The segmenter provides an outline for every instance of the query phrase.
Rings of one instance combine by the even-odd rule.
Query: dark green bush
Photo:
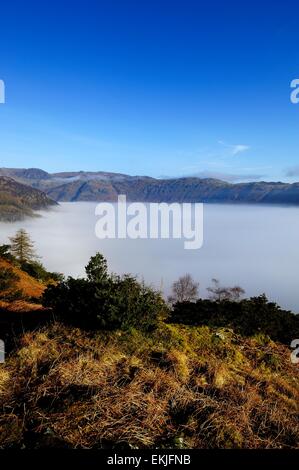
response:
[[[10,261],[14,261],[15,258],[11,255],[10,250],[10,245],[5,244],[0,246],[0,258],[2,258]]]
[[[43,296],[43,305],[52,309],[57,319],[70,325],[88,329],[111,329],[135,327],[147,330],[155,328],[160,321],[166,318],[168,314],[168,308],[159,293],[139,282],[133,277],[128,275],[121,277],[108,274],[106,261],[101,254],[92,257],[86,269],[87,279],[75,279],[71,277],[62,281],[55,286],[49,286]]]
[[[0,299],[5,300],[15,300],[20,298],[22,294],[20,290],[16,289],[15,288],[15,284],[19,279],[18,275],[10,268],[1,268],[0,273]]]
[[[47,282],[51,280],[56,281],[61,281],[63,278],[62,274],[54,272],[48,272],[41,263],[37,261],[32,261],[34,262],[24,262],[20,265],[21,269],[32,277],[38,280],[45,282]]]
[[[242,300],[238,302],[234,302],[226,300],[216,302],[204,299],[200,299],[196,302],[191,302],[177,303],[174,307],[170,319],[171,322],[192,325],[207,325],[213,327],[230,327],[242,335],[249,336],[259,333],[265,334],[269,336],[274,340],[287,344],[293,339],[299,337],[299,316],[289,311],[281,309],[277,304],[268,301],[265,295]]]

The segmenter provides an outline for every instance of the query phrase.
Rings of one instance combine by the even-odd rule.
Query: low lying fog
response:
[[[42,258],[41,260],[49,270],[62,272],[67,275],[82,276],[89,257],[97,251],[102,252],[108,260],[110,271],[118,273],[130,272],[168,294],[171,283],[180,276],[188,272],[200,283],[200,293],[203,297],[207,296],[206,288],[210,285],[211,278],[218,278],[223,285],[230,286],[237,284],[244,288],[247,296],[256,295],[265,292],[270,299],[276,301],[283,307],[299,312],[299,287],[298,282],[299,260],[298,240],[299,230],[299,208],[249,205],[204,205],[204,244],[200,250],[185,250],[183,240],[98,240],[95,235],[95,225],[98,219],[95,215],[96,203],[62,203],[59,207],[48,212],[41,212],[42,217],[12,224],[0,223],[0,244],[7,243],[8,237],[14,234],[18,228],[23,227],[29,232],[36,245],[36,250]]]

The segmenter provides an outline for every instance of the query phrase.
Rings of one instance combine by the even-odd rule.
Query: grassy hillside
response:
[[[14,346],[18,336],[28,329],[36,328],[39,324],[44,324],[52,314],[41,304],[41,297],[49,284],[57,282],[53,278],[56,273],[48,273],[48,279],[46,280],[29,275],[15,258],[7,254],[3,257],[0,256],[0,338],[5,341],[7,351],[10,351]],[[24,265],[28,270],[28,264]]]
[[[43,293],[46,287],[46,284],[41,282],[29,275],[25,272],[17,265],[7,260],[0,258],[0,270],[6,269],[10,269],[16,274],[18,278],[15,283],[13,287],[14,290],[21,290],[24,296],[27,297],[39,299]]]
[[[299,437],[298,411],[299,393],[298,369],[290,362],[288,348],[261,337],[245,339],[229,330],[171,325],[163,325],[151,335],[136,330],[90,333],[56,324],[35,332],[23,334],[17,349],[0,369],[0,401],[2,412],[0,419],[0,446],[34,448],[53,446],[84,448],[122,447],[127,448],[167,447],[188,448],[261,448],[298,447]]]

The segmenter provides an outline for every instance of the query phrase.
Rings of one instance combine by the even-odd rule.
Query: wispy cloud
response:
[[[211,171],[202,171],[191,175],[187,175],[190,176],[201,178],[210,178],[217,179],[229,182],[231,183],[236,182],[242,182],[255,181],[260,180],[266,176],[263,174],[232,174],[223,172]]]
[[[221,140],[217,142],[219,143],[219,144],[229,149],[231,154],[231,155],[235,156],[250,149],[250,146],[242,144],[229,144]]]
[[[265,174],[252,173],[244,174],[237,174],[229,173],[218,171],[201,171],[194,173],[190,173],[178,176],[161,175],[157,178],[162,179],[167,179],[180,178],[193,177],[203,179],[211,178],[212,179],[216,179],[224,181],[231,183],[243,182],[258,181],[266,177]]]

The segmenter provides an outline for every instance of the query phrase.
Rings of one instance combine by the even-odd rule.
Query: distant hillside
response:
[[[117,173],[97,172],[74,172],[50,174],[40,169],[11,169],[1,168],[0,175],[10,177],[21,183],[43,191],[51,198],[57,201],[116,201],[119,194],[127,194],[127,200],[145,202],[200,202],[229,203],[256,203],[299,204],[299,183],[290,184],[279,182],[255,182],[234,184],[211,178],[203,179],[194,177],[167,179],[157,179],[144,176],[131,176]]]
[[[0,259],[0,270],[11,269],[16,275],[18,279],[17,279],[15,287],[16,290],[21,290],[24,296],[37,299],[40,298],[46,287],[46,285],[40,281],[35,279],[24,271],[17,265],[13,264],[11,261],[1,258]]]
[[[27,216],[33,216],[35,210],[44,209],[57,203],[54,200],[50,199],[47,195],[39,190],[20,183],[10,177],[0,176],[0,220],[5,221],[13,221],[22,219]]]

